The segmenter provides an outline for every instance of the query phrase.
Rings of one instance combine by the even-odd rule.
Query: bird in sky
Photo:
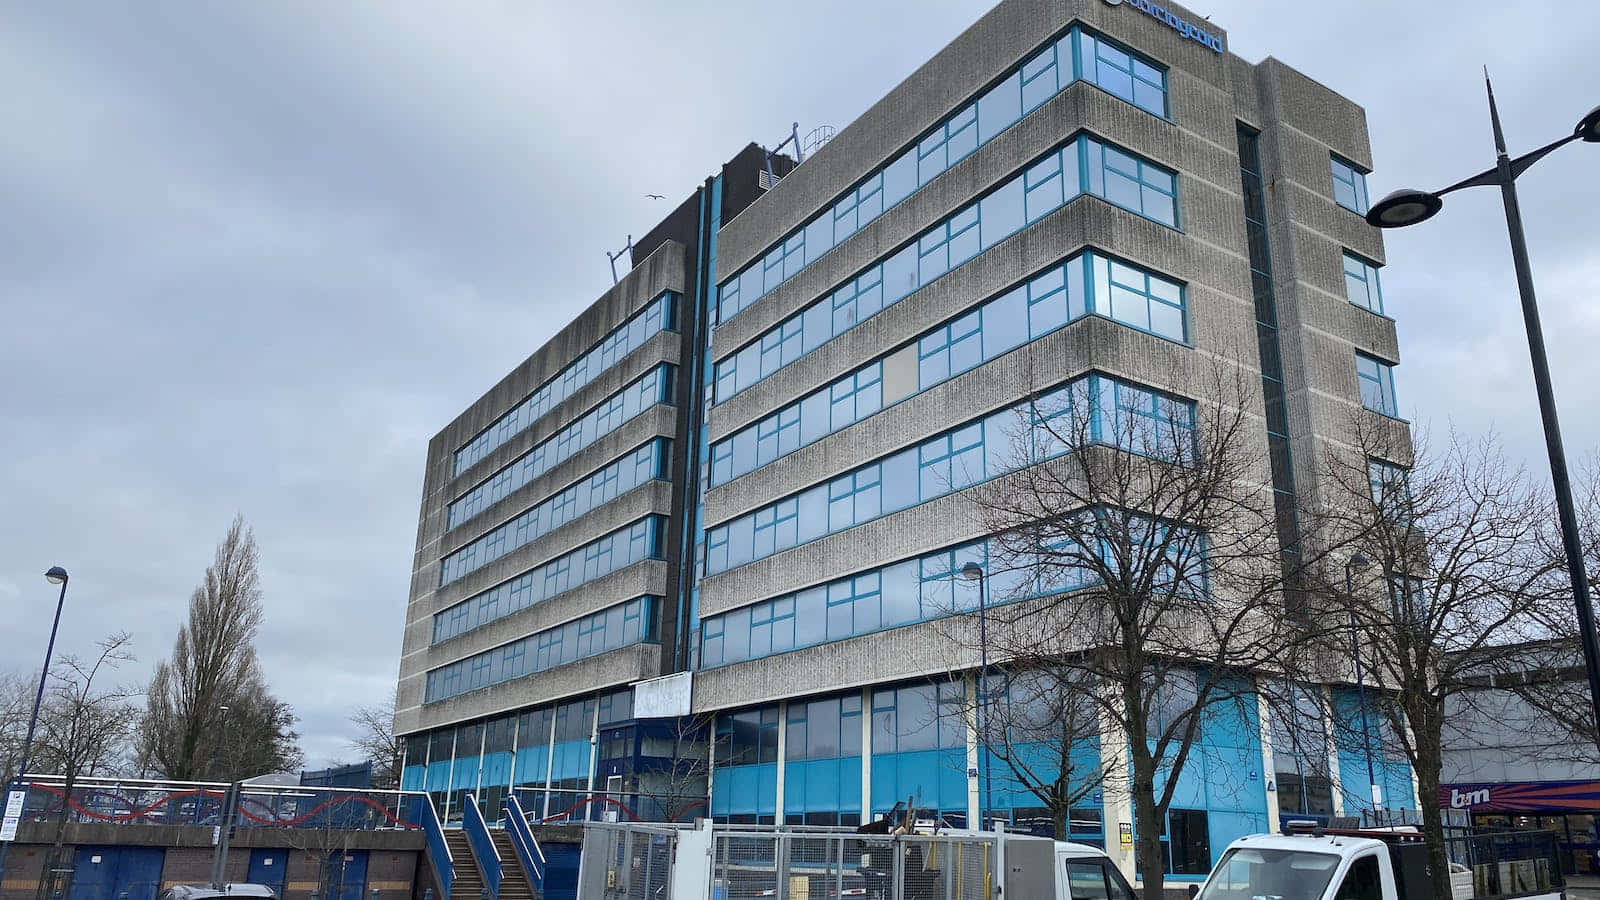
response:
[[[664,195],[657,194],[651,193],[647,193],[645,196],[649,199],[657,200],[661,199],[665,199]]]

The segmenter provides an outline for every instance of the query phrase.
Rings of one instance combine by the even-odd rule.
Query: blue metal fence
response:
[[[542,891],[544,886],[545,857],[527,822],[526,814],[514,793],[505,798],[503,804],[506,814],[506,831],[521,863],[536,890]]]

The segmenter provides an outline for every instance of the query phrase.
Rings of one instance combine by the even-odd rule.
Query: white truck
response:
[[[585,828],[577,891],[578,900],[856,900],[1137,900],[1131,887],[1105,853],[1096,847],[1023,834],[918,829],[875,834],[848,828],[714,825],[703,821],[696,826],[590,823]]]
[[[1244,836],[1229,845],[1201,888],[1196,900],[1436,900],[1428,850],[1422,836],[1413,830],[1347,830],[1308,829],[1281,834]],[[1556,861],[1553,835],[1537,831],[1449,839],[1446,844],[1450,862],[1451,900],[1486,900],[1504,898],[1563,900],[1562,875]]]

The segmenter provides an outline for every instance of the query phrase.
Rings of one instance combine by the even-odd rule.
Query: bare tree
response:
[[[138,715],[129,701],[139,692],[134,688],[120,686],[108,688],[96,680],[135,658],[126,648],[132,638],[126,633],[117,633],[97,642],[101,652],[91,661],[67,654],[52,667],[47,702],[41,709],[39,727],[36,738],[38,770],[59,776],[62,780],[62,797],[56,820],[52,847],[43,869],[45,874],[38,887],[38,897],[47,898],[53,895],[61,865],[65,829],[70,813],[73,793],[80,779],[114,771],[127,761],[126,740]]]
[[[1121,771],[1115,759],[1106,759],[1099,750],[1100,712],[1091,685],[1084,681],[1081,672],[1070,667],[1031,668],[1003,667],[990,675],[987,702],[979,715],[983,692],[973,699],[972,719],[984,722],[978,733],[980,751],[986,749],[993,763],[1003,767],[1001,776],[1032,796],[1051,819],[1054,839],[1068,840],[1072,812],[1104,787],[1106,782]]]
[[[1033,398],[1020,408],[1011,429],[1008,472],[974,491],[988,547],[990,652],[1025,667],[1063,672],[1092,701],[1105,731],[1103,747],[1128,746],[1126,779],[1133,806],[1137,864],[1147,900],[1163,898],[1163,835],[1179,778],[1201,752],[1203,729],[1238,714],[1253,722],[1255,674],[1275,670],[1284,649],[1313,626],[1290,580],[1314,551],[1281,542],[1260,422],[1244,410],[1260,408],[1259,379],[1221,363],[1173,355],[1167,380],[1209,397],[1197,406],[1097,374]],[[1197,871],[1209,870],[1209,854],[1195,853]]]
[[[0,777],[0,786],[9,786],[15,777],[21,762],[22,749],[40,675],[36,671],[31,673],[0,672]]]
[[[1423,440],[1397,446],[1389,433],[1354,425],[1358,452],[1330,453],[1324,468],[1331,499],[1323,513],[1327,527],[1353,536],[1353,547],[1368,563],[1348,595],[1342,574],[1328,570],[1320,595],[1330,600],[1334,617],[1345,616],[1358,634],[1369,677],[1383,689],[1367,692],[1381,739],[1404,756],[1415,774],[1424,829],[1433,857],[1436,888],[1442,897],[1449,891],[1442,818],[1437,800],[1449,712],[1472,699],[1486,672],[1517,664],[1514,645],[1542,635],[1541,612],[1547,608],[1552,560],[1541,551],[1551,514],[1547,498],[1532,486],[1524,470],[1509,465],[1493,436],[1471,442],[1456,435],[1435,455]],[[1360,720],[1341,721],[1346,745],[1372,746],[1371,736],[1354,732]]]
[[[292,710],[272,696],[263,679],[253,643],[263,616],[256,542],[242,517],[236,517],[190,600],[187,623],[179,629],[170,660],[158,663],[147,691],[147,708],[140,728],[139,748],[144,769],[175,780],[229,780],[298,767],[300,759]]]
[[[372,787],[377,788],[396,788],[399,783],[402,744],[393,731],[394,705],[392,698],[384,702],[356,707],[348,717],[349,723],[355,727],[356,733],[349,743],[360,759],[372,762]]]
[[[637,808],[633,811],[642,819],[658,821],[683,821],[710,814],[704,805],[708,798],[709,777],[711,773],[710,743],[714,717],[709,714],[675,718],[665,731],[645,731],[641,755],[649,759],[636,775]]]

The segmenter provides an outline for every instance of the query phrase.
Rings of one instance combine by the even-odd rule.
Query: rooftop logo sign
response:
[[[1165,7],[1147,0],[1104,0],[1110,6],[1121,5],[1125,3],[1178,31],[1182,36],[1196,41],[1219,53],[1224,50],[1223,39],[1218,35],[1207,31],[1179,17]]]

